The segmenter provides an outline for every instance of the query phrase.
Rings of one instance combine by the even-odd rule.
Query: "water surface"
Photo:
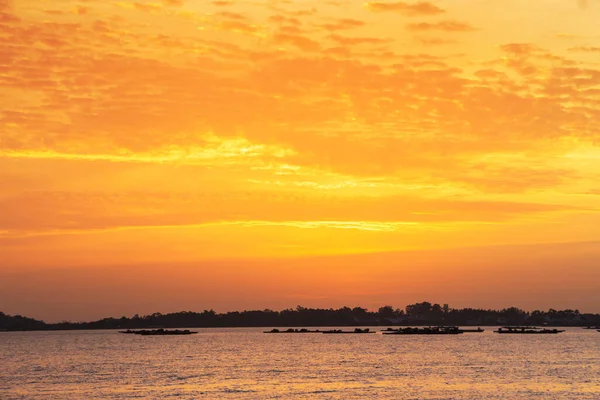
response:
[[[0,396],[1,400],[24,399],[69,399],[196,398],[219,399],[254,398],[304,398],[341,399],[364,398],[421,399],[600,399],[600,332],[572,327],[560,335],[497,335],[488,327],[484,333],[446,336],[406,336],[382,335],[262,334],[263,329],[196,329],[198,335],[145,337],[119,334],[115,331],[87,331],[0,333]]]

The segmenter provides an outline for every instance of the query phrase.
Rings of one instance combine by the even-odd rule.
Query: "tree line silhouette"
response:
[[[0,331],[58,330],[127,329],[161,328],[258,327],[305,327],[328,326],[379,326],[440,325],[477,326],[510,325],[585,326],[600,326],[600,314],[583,314],[576,310],[553,310],[528,312],[515,307],[498,310],[466,308],[460,309],[451,308],[446,304],[442,305],[423,302],[408,305],[403,310],[388,305],[381,307],[375,312],[359,307],[344,307],[337,309],[316,309],[299,306],[294,309],[287,309],[280,311],[267,310],[239,311],[220,313],[210,310],[199,312],[186,311],[166,314],[156,313],[150,315],[115,318],[107,318],[90,322],[71,322],[49,323],[18,315],[10,316],[0,312]]]

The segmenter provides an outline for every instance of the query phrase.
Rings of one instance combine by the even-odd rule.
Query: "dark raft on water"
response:
[[[196,334],[199,332],[194,332],[187,330],[170,330],[158,329],[156,330],[135,330],[119,331],[119,333],[126,334],[132,334],[146,336],[152,336],[173,335],[187,335]]]
[[[506,326],[501,328],[493,332],[500,334],[556,334],[564,332],[564,330],[542,328],[532,327]]]
[[[369,328],[363,329],[357,328],[353,331],[332,330],[321,332],[324,334],[373,334],[377,332],[371,332]]]
[[[290,328],[291,329],[284,330],[282,331],[278,329],[273,329],[269,331],[265,331],[262,333],[274,333],[272,334],[279,333],[283,334],[294,333],[321,333],[321,331],[317,330],[311,330],[313,331],[304,328],[300,329],[296,329]]]
[[[409,327],[405,328],[401,328],[394,330],[393,329],[383,332],[384,335],[452,335],[463,334],[463,332],[456,327],[430,327],[418,328]]]

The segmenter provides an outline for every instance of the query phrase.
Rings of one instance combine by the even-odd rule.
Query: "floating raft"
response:
[[[506,327],[500,328],[494,333],[503,334],[556,334],[560,333],[565,332],[564,330],[540,328],[532,327],[511,327]]]
[[[415,334],[419,333],[424,334],[432,334],[431,331],[435,329],[444,331],[443,335],[447,331],[452,331],[451,334],[455,334],[454,330],[458,330],[458,333],[480,333],[485,332],[485,329],[479,328],[466,328],[462,329],[455,326],[441,326],[439,327],[417,328],[407,327],[409,328],[400,328],[396,329],[392,328],[388,328],[380,331],[384,333],[392,333],[402,331],[406,334]],[[415,329],[419,329],[421,331],[414,332]]]
[[[317,330],[312,331],[307,329],[289,329],[285,330],[273,329],[270,331],[265,331],[262,333],[281,334],[302,333],[322,333],[321,331]]]
[[[332,330],[321,332],[324,334],[374,334],[377,333],[369,330],[371,329],[360,329],[358,328],[353,331]]]
[[[463,334],[463,332],[456,327],[434,327],[418,328],[409,327],[405,328],[401,328],[394,330],[383,331],[383,335],[454,335]]]
[[[465,333],[481,333],[485,331],[485,330],[481,328],[476,328],[478,329],[459,329],[460,332]]]
[[[158,329],[156,330],[135,330],[119,331],[119,333],[126,334],[132,334],[146,336],[153,336],[174,335],[187,335],[196,334],[199,332],[194,332],[187,330],[170,330]]]

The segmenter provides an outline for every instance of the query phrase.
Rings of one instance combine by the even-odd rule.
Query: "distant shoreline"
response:
[[[342,327],[441,326],[485,326],[528,325],[550,327],[600,327],[600,314],[581,313],[577,310],[525,311],[515,307],[499,310],[474,309],[470,308],[456,309],[451,308],[446,304],[442,305],[423,302],[409,305],[402,309],[386,306],[381,307],[376,311],[370,311],[361,307],[333,309],[312,309],[299,306],[294,309],[288,309],[280,311],[264,310],[218,313],[212,310],[197,312],[186,311],[167,314],[155,313],[151,315],[115,318],[107,318],[90,322],[70,322],[50,323],[21,316],[10,316],[0,312],[0,331],[52,331],[171,328],[251,328],[328,327]]]
[[[379,328],[396,327],[428,327],[436,325],[425,325],[414,324],[410,325],[316,325],[280,326],[269,325],[261,326],[179,326],[161,327],[135,328],[133,329],[158,329],[162,328],[167,329],[205,329],[209,330],[220,329],[235,329],[254,328],[258,329],[275,328],[281,329],[296,328],[350,328],[375,327]],[[50,328],[46,329],[0,330],[0,333],[37,332],[58,332],[81,331],[117,331],[125,328]],[[541,325],[538,327],[549,328],[578,328],[582,330],[586,330],[587,325],[582,326],[564,325]],[[475,327],[494,328],[503,326],[504,325],[458,325],[458,327]],[[596,328],[590,328],[589,331],[596,331]]]

